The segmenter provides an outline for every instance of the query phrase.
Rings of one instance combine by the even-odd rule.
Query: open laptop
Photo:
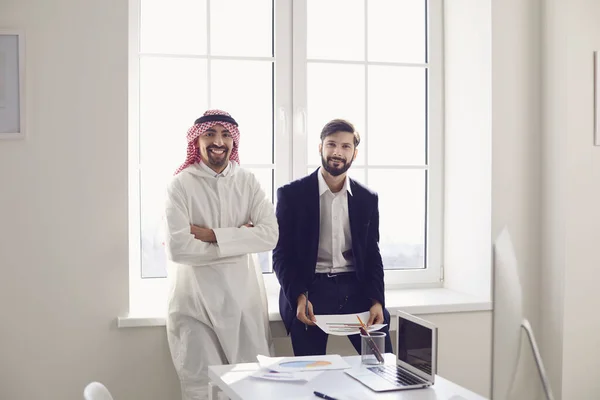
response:
[[[349,375],[374,391],[379,392],[423,388],[433,385],[437,367],[437,327],[429,322],[399,310],[397,316],[398,327],[397,332],[397,348],[396,365],[361,366],[360,368],[344,371]]]

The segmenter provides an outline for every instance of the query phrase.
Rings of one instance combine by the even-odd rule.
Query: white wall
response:
[[[127,155],[127,1],[29,0],[3,0],[0,4],[0,26],[25,29],[27,42],[26,69],[27,141],[0,142],[0,317],[0,399],[80,399],[84,385],[94,379],[105,381],[114,390],[117,399],[173,399],[179,389],[167,349],[164,328],[116,329],[115,316],[126,315],[128,306]]]
[[[536,332],[540,332],[540,256],[541,214],[540,210],[541,196],[541,131],[540,22],[540,0],[503,0],[492,2],[492,122],[493,126],[492,153],[493,166],[492,181],[492,237],[495,238],[503,227],[507,226],[511,234],[519,262],[521,282],[523,289],[524,312],[532,324]],[[529,358],[525,357],[524,379],[518,382],[518,391],[523,399],[534,399],[538,388],[534,365]]]
[[[600,2],[584,0],[567,1],[555,0],[512,0],[493,3],[493,45],[494,195],[493,230],[496,234],[505,222],[513,233],[520,263],[528,317],[532,319],[556,399],[595,399],[600,388],[596,375],[600,365],[600,317],[597,311],[600,256],[597,249],[600,230],[600,147],[592,147],[593,128],[592,51],[600,49]],[[534,369],[523,367],[524,374],[532,378],[533,385],[521,388],[528,398],[533,398],[532,391],[539,390],[539,380]],[[523,356],[531,364],[530,354]],[[525,377],[517,383],[523,387]]]
[[[567,94],[568,104],[564,111],[567,119],[566,144],[566,160],[565,171],[567,200],[566,207],[566,267],[564,272],[563,361],[562,399],[569,399],[599,396],[600,382],[597,378],[600,367],[600,323],[598,285],[600,278],[600,147],[592,146],[593,130],[593,92],[592,51],[600,49],[600,5],[599,1],[577,0],[569,2],[570,8],[566,16],[568,23],[568,50],[565,56],[568,60],[566,81],[569,85]]]
[[[474,391],[485,397],[489,397],[491,392],[491,336],[492,312],[477,312],[475,313],[455,313],[431,315],[425,315],[421,317],[429,320],[438,326],[439,343],[438,352],[439,362],[438,371],[440,375]]]
[[[600,147],[593,147],[593,95],[592,52],[600,49],[600,5],[597,1],[577,0],[566,2],[547,0],[545,4],[545,24],[544,83],[547,90],[544,119],[547,136],[546,146],[552,151],[546,164],[554,164],[552,175],[547,178],[549,193],[561,191],[555,202],[549,202],[543,223],[552,234],[545,238],[543,250],[548,254],[543,290],[546,301],[542,309],[546,338],[545,356],[551,361],[549,367],[559,399],[596,398],[600,389],[596,373],[600,368],[600,322],[597,281],[600,277],[598,243],[600,230]],[[552,211],[557,211],[558,219]]]
[[[567,60],[564,54],[567,50],[566,21],[564,17],[566,3],[561,1],[545,1],[543,8],[542,43],[543,67],[542,71],[543,83],[543,171],[542,234],[542,249],[541,256],[543,271],[540,278],[541,286],[541,323],[540,347],[555,396],[561,399],[562,385],[563,319],[565,252],[566,205],[565,156],[564,151],[566,142],[567,120],[564,113],[569,101],[567,97],[568,83],[564,78],[567,74]]]

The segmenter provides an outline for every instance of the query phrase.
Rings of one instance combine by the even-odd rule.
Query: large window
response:
[[[442,185],[442,78],[441,0],[132,0],[130,72],[131,106],[131,150],[132,278],[164,278],[166,274],[162,217],[165,187],[173,172],[185,159],[185,133],[196,118],[209,107],[229,111],[239,121],[241,134],[240,155],[242,166],[252,170],[271,199],[279,186],[312,172],[321,164],[318,149],[320,129],[332,118],[344,118],[354,123],[362,138],[357,159],[350,170],[350,176],[377,191],[380,199],[380,245],[388,283],[432,283],[440,280]],[[271,273],[270,254],[261,254],[260,258],[264,273]]]

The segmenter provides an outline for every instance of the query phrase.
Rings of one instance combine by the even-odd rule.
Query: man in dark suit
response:
[[[281,316],[290,335],[295,356],[325,354],[328,335],[315,325],[315,315],[360,313],[369,310],[370,316],[367,325],[381,323],[388,324],[381,330],[387,333],[385,351],[392,352],[389,334],[390,314],[385,308],[384,289],[384,272],[379,247],[379,215],[377,194],[347,176],[347,172],[356,156],[360,137],[351,123],[344,120],[333,120],[326,124],[321,133],[320,152],[323,166],[310,175],[279,188],[277,192],[278,200],[276,211],[279,227],[279,241],[273,252],[273,266],[281,286],[279,304]],[[347,336],[360,354],[360,335]]]

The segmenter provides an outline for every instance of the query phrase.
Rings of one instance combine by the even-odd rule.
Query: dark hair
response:
[[[360,142],[360,136],[351,123],[345,120],[341,119],[334,119],[327,123],[323,128],[320,137],[322,143],[326,137],[333,134],[337,132],[348,132],[354,135],[354,146],[357,147]]]

